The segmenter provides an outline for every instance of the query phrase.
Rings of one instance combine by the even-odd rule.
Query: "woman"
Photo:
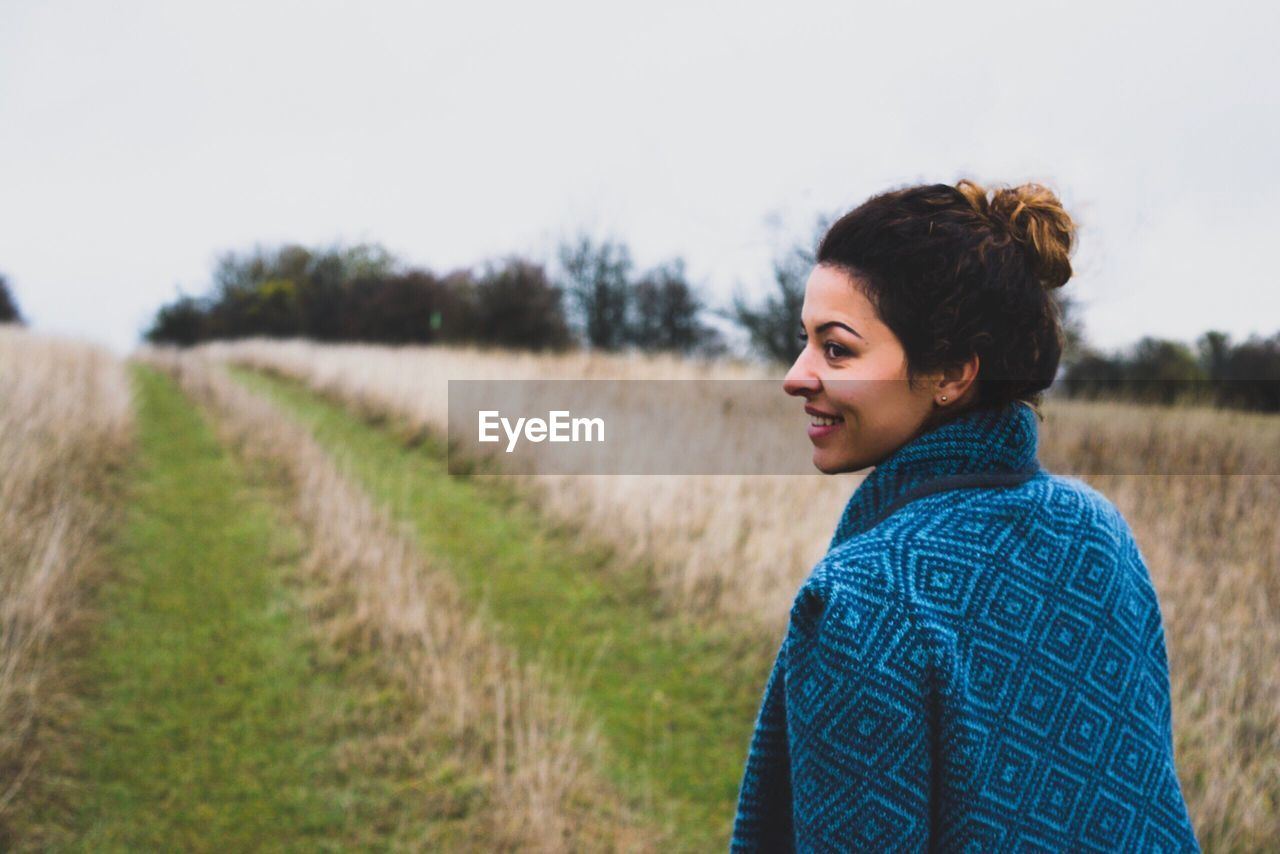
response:
[[[875,467],[849,500],[828,550],[800,590],[762,703],[741,788],[733,839],[733,850],[1199,851],[1174,766],[1168,670],[1161,615],[1143,558],[1125,521],[1107,498],[1082,482],[1044,472],[1036,460],[1040,395],[1055,376],[1064,342],[1053,291],[1068,281],[1075,226],[1051,190],[1032,184],[988,192],[970,181],[905,188],[872,198],[833,224],[820,244],[802,310],[804,349],[785,378],[784,391],[804,399],[815,466],[826,474]]]

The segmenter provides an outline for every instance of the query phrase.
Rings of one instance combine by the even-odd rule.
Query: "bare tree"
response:
[[[837,215],[830,213],[817,216],[810,238],[792,245],[780,253],[773,261],[773,291],[760,303],[750,304],[742,294],[734,294],[731,310],[718,313],[740,324],[747,333],[750,345],[756,353],[771,361],[788,365],[794,362],[803,347],[798,337],[802,328],[801,316],[807,279],[815,263],[817,246]]]
[[[628,339],[629,277],[633,265],[628,247],[623,243],[607,239],[597,244],[590,236],[582,234],[574,242],[562,244],[559,250],[559,258],[564,274],[563,288],[586,342],[593,348],[605,350],[620,350]]]
[[[6,278],[0,273],[0,323],[8,323],[23,324],[24,320],[15,300],[12,295]]]
[[[642,350],[676,352],[685,354],[700,353],[711,355],[722,353],[725,348],[719,331],[705,325],[700,317],[705,307],[702,299],[688,281],[683,260],[678,258],[649,270],[633,283],[631,299],[633,309],[629,324],[629,342]]]

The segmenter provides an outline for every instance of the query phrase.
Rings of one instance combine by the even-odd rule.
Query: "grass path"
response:
[[[383,845],[407,826],[396,796],[401,780],[344,774],[335,762],[335,749],[369,719],[369,708],[396,704],[370,674],[358,675],[352,663],[335,664],[313,645],[296,597],[287,582],[300,537],[222,451],[202,417],[168,379],[148,368],[135,371],[138,406],[138,469],[123,530],[110,550],[116,574],[100,593],[102,620],[87,669],[96,685],[84,725],[83,789],[76,847],[82,850],[322,850]]]
[[[265,394],[311,429],[323,446],[349,466],[353,476],[374,496],[410,522],[422,548],[454,572],[471,601],[490,615],[500,636],[535,659],[548,661],[553,671],[562,675],[601,721],[609,744],[613,776],[635,797],[651,799],[650,814],[671,827],[688,850],[723,850],[727,843],[751,730],[778,639],[747,635],[724,627],[695,625],[664,610],[642,571],[624,574],[609,570],[607,552],[582,546],[571,532],[551,530],[544,520],[515,500],[504,486],[448,475],[442,447],[430,440],[408,448],[392,431],[375,426],[297,384],[237,369],[236,378]]]

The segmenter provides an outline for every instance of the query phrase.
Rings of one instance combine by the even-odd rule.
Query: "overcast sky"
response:
[[[679,255],[712,300],[768,289],[770,257],[780,246],[809,234],[816,213],[851,208],[873,193],[910,181],[1048,182],[1083,226],[1069,290],[1085,301],[1088,338],[1109,349],[1149,334],[1191,341],[1209,327],[1240,337],[1280,330],[1280,284],[1269,264],[1280,227],[1280,51],[1274,50],[1277,16],[1270,4],[1027,3],[698,2],[613,4],[597,2],[79,2],[0,0],[0,267],[35,327],[90,336],[125,351],[175,288],[203,292],[216,253],[260,244],[379,241],[406,261],[443,271],[514,251],[549,261],[558,240],[581,227],[627,240],[641,266]]]

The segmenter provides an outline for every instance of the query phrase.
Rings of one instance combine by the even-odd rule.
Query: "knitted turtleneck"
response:
[[[1082,482],[1049,474],[1037,464],[1036,412],[1021,402],[964,414],[903,444],[860,483],[844,510],[827,554],[801,587],[761,705],[742,783],[732,842],[734,851],[1199,851],[1175,770],[1168,668],[1161,615],[1149,574],[1127,524],[1107,498]]]
[[[961,488],[1015,486],[1042,470],[1037,461],[1038,433],[1035,411],[1028,405],[1017,400],[1003,407],[971,410],[907,442],[879,464],[859,485],[845,508],[829,548],[833,548],[853,535],[866,531],[905,503],[938,491]]]

